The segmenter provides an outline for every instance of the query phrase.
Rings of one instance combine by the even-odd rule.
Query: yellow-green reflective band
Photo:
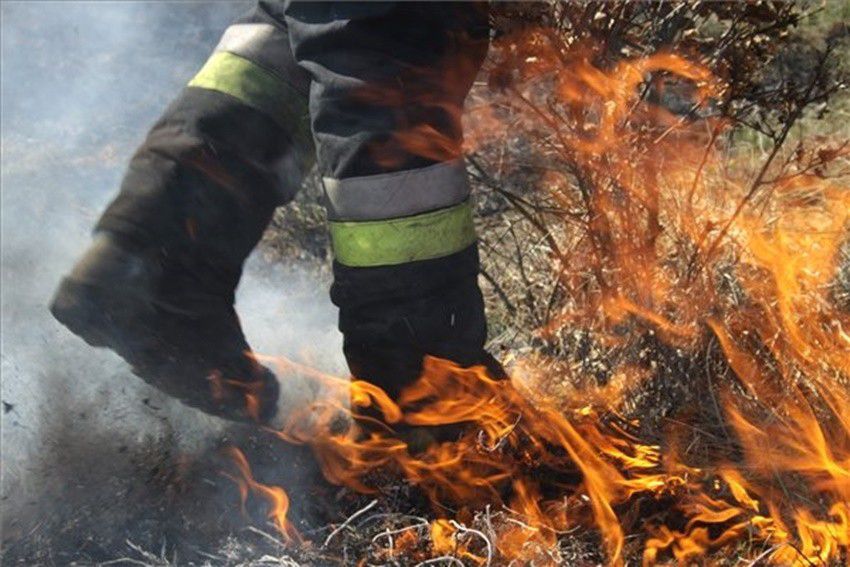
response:
[[[476,238],[470,202],[466,201],[455,206],[414,216],[378,221],[361,221],[329,222],[335,258],[341,264],[352,267],[369,267],[399,264],[442,257],[458,252],[475,242]]]
[[[245,104],[267,114],[282,126],[284,130],[299,139],[309,135],[309,121],[306,99],[284,81],[262,67],[241,56],[225,51],[221,51],[213,54],[193,79],[189,82],[188,86],[218,91],[233,96]]]

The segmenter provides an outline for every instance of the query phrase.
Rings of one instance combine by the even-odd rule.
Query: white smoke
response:
[[[2,3],[2,202],[0,207],[2,262],[2,430],[2,494],[4,515],[17,514],[28,500],[37,500],[48,485],[75,481],[43,472],[60,453],[91,444],[111,443],[115,450],[98,446],[100,454],[113,454],[117,462],[125,449],[172,433],[181,449],[202,446],[223,424],[168,399],[134,377],[118,357],[104,350],[91,348],[52,319],[46,307],[57,282],[88,244],[92,224],[116,191],[126,163],[150,125],[209,54],[225,27],[250,5],[244,2],[121,2],[98,3],[66,2]],[[297,275],[293,269],[270,269],[255,257],[251,259],[236,300],[250,342],[259,352],[320,360],[324,370],[339,372],[343,367],[335,314],[324,287]]]

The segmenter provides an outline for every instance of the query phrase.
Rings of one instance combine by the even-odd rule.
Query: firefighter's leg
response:
[[[467,366],[492,362],[485,352],[486,325],[482,297],[477,282],[479,262],[462,150],[461,109],[486,51],[489,37],[486,8],[472,3],[328,3],[288,2],[286,13],[296,60],[311,73],[310,108],[319,169],[323,176],[335,261],[331,298],[339,308],[346,357],[353,375],[381,386],[392,398],[420,375],[424,355],[435,355]]]
[[[56,318],[91,344],[110,347],[124,357],[146,381],[193,406],[224,417],[269,419],[275,411],[278,388],[276,378],[245,354],[250,352],[232,305],[244,260],[261,236],[276,206],[291,200],[314,156],[307,111],[308,75],[294,63],[281,7],[262,4],[227,29],[214,53],[158,121],[132,159],[119,193],[98,222],[93,244],[59,287],[51,307]]]

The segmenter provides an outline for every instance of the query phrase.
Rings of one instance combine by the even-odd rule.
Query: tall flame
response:
[[[512,120],[540,135],[549,156],[567,165],[547,180],[551,199],[564,210],[585,210],[584,233],[566,228],[562,247],[571,250],[569,266],[553,253],[553,261],[569,300],[540,333],[553,333],[567,324],[582,324],[603,341],[623,342],[618,326],[627,323],[696,358],[714,352],[735,380],[718,380],[715,392],[727,440],[700,458],[678,448],[674,433],[643,442],[627,409],[629,397],[654,377],[654,369],[618,363],[609,382],[574,389],[570,400],[543,399],[533,385],[552,378],[548,366],[533,358],[514,363],[511,382],[494,380],[483,367],[462,368],[445,360],[426,358],[420,379],[394,400],[366,381],[335,378],[282,358],[266,358],[283,381],[289,374],[320,383],[323,396],[293,415],[278,436],[288,443],[310,444],[327,480],[362,493],[376,492],[373,471],[388,469],[418,487],[431,500],[436,516],[429,533],[432,551],[480,565],[498,559],[556,565],[558,539],[578,528],[598,532],[610,565],[625,564],[628,534],[636,534],[645,566],[672,558],[683,563],[745,541],[762,543],[761,559],[783,566],[850,561],[850,315],[831,302],[828,289],[836,271],[839,247],[850,223],[850,191],[814,174],[747,177],[747,162],[716,143],[731,126],[709,115],[713,98],[723,94],[724,84],[703,67],[670,52],[624,61],[607,70],[594,67],[587,52],[568,57],[533,34],[512,41],[528,54],[525,82],[504,95],[523,102]],[[700,120],[684,119],[638,95],[650,74],[665,75],[689,86],[693,110],[707,112]],[[244,456],[233,450],[243,499],[253,492],[272,502],[272,515],[282,534],[295,534],[285,518],[288,504],[284,491],[255,482]],[[413,451],[399,432],[404,428],[458,425],[465,426],[457,438]],[[485,550],[457,520],[489,505],[499,505],[513,520],[481,532]],[[466,144],[474,149],[504,135],[505,125],[494,111],[480,110]],[[539,77],[553,77],[559,114],[553,119],[536,103]],[[773,194],[756,208],[741,206],[747,194],[763,185]],[[596,287],[587,285],[587,272],[594,275]],[[670,260],[687,258],[685,269]],[[724,286],[737,290],[733,301]]]

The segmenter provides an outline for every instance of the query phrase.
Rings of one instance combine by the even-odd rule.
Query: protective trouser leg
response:
[[[131,161],[119,194],[98,221],[95,243],[58,289],[51,310],[60,321],[94,345],[110,347],[124,357],[145,380],[192,406],[223,417],[269,419],[274,412],[279,389],[274,376],[247,357],[248,348],[232,303],[244,260],[260,238],[276,207],[292,199],[314,157],[307,110],[308,75],[294,63],[281,5],[261,3],[226,30],[214,53],[153,127]]]
[[[461,114],[463,103],[488,47],[487,7],[471,3],[331,3],[287,2],[285,12],[295,59],[311,75],[310,112],[318,163],[323,179],[335,259],[331,298],[339,307],[345,354],[353,375],[381,386],[392,398],[420,375],[424,355],[434,355],[466,365],[488,363],[484,348],[486,329],[482,297],[477,284],[478,258],[462,150]]]

